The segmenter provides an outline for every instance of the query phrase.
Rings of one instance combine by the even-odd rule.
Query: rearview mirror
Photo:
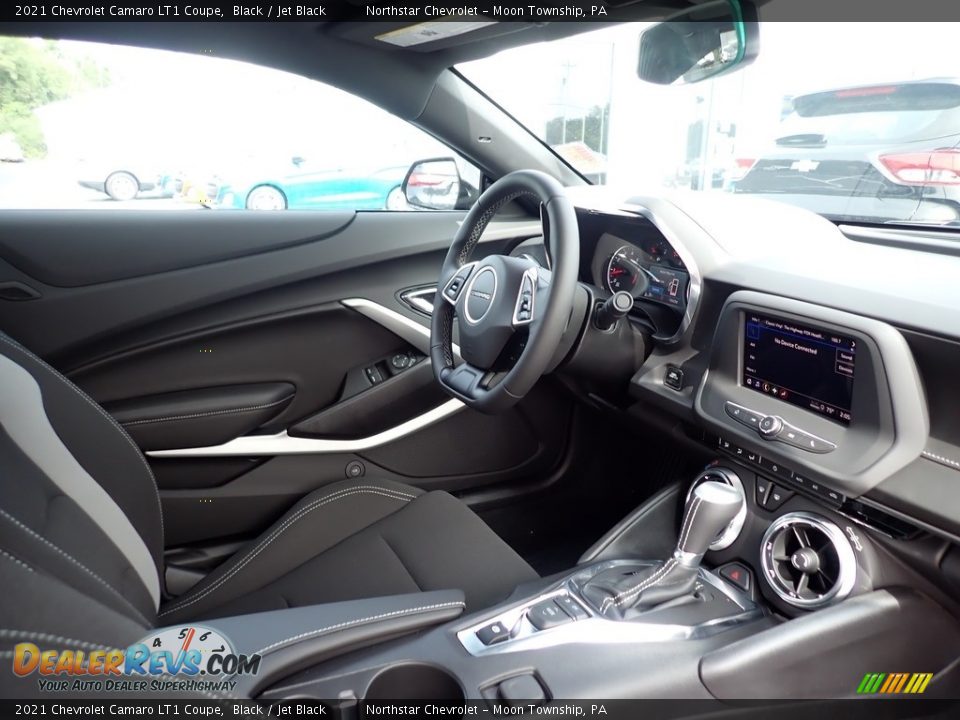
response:
[[[415,162],[408,171],[402,185],[404,196],[408,204],[416,208],[438,210],[453,210],[462,207],[463,184],[456,161],[452,158],[438,158]]]
[[[746,66],[755,59],[759,50],[759,36],[756,7],[745,0],[717,0],[683,11],[663,22],[644,31],[640,38],[638,76],[645,81],[662,85],[695,83]]]

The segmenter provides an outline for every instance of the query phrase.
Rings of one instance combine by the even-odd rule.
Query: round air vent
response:
[[[709,546],[709,550],[714,551],[726,549],[736,540],[742,530],[746,519],[747,509],[746,497],[741,479],[731,470],[719,467],[705,469],[691,484],[686,500],[686,505],[689,505],[690,498],[695,488],[703,482],[712,481],[720,482],[731,486],[740,492],[741,500],[741,506],[737,514],[724,530],[723,529]]]
[[[842,599],[850,593],[856,580],[857,564],[853,550],[843,532],[833,523],[817,515],[798,512],[780,516],[767,530],[762,540],[761,557],[764,574],[776,594],[792,606],[808,609],[820,607]]]

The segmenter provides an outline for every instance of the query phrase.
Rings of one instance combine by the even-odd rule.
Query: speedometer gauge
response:
[[[625,291],[636,297],[638,293],[642,293],[647,284],[643,269],[641,253],[638,248],[630,245],[624,245],[613,254],[608,263],[606,275],[606,282],[608,289],[612,292]]]

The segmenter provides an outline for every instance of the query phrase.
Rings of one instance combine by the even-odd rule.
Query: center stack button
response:
[[[730,417],[746,426],[758,432],[761,421],[766,416],[729,401],[725,403],[725,411]]]
[[[783,420],[777,416],[765,416],[760,421],[757,428],[759,433],[765,438],[771,439],[776,438],[783,428]]]

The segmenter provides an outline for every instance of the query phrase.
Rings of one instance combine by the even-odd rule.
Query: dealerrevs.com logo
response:
[[[262,656],[237,654],[227,639],[215,630],[199,626],[163,629],[124,649],[43,649],[32,643],[20,643],[14,647],[13,672],[22,678],[37,674],[40,690],[50,692],[150,692],[201,691],[230,692],[236,685],[235,676],[257,674]]]

